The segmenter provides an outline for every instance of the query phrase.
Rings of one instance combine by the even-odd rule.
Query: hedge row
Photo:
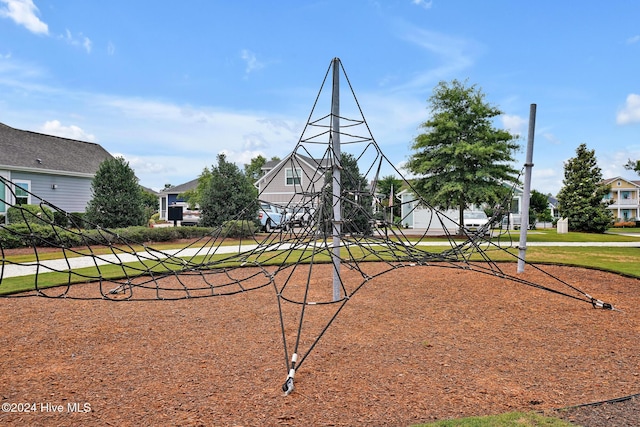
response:
[[[36,222],[22,222],[0,227],[0,247],[6,249],[35,246],[40,247],[74,247],[90,245],[107,245],[124,241],[141,243],[162,242],[203,237],[212,234],[215,229],[207,227],[160,227],[156,228],[140,227],[132,227],[110,230],[109,231],[94,229],[73,230],[50,225],[43,225]],[[257,225],[249,221],[228,221],[222,226],[221,235],[228,237],[245,237],[252,236],[257,230]]]
[[[107,231],[101,230],[82,230],[72,231],[55,226],[19,223],[6,226],[0,229],[0,247],[7,249],[33,246],[42,247],[73,247],[91,245],[106,245],[114,243],[122,243],[123,239],[129,242],[165,242],[180,239],[198,238],[210,234],[214,229],[203,227],[171,227],[163,228],[131,227]]]

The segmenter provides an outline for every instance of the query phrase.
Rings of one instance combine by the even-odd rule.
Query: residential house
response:
[[[450,230],[454,229],[458,220],[458,214],[457,210],[452,210],[444,212],[445,216],[438,216],[429,208],[421,205],[414,193],[408,189],[404,189],[395,196],[401,201],[401,219],[402,225],[408,228],[417,229]],[[521,216],[522,206],[523,192],[520,188],[515,188],[513,193],[511,202],[509,223],[510,227],[520,227],[519,221]],[[470,206],[469,210],[481,210],[481,207]]]
[[[0,123],[0,175],[12,183],[13,188],[8,188],[4,185],[0,185],[0,217],[5,215],[9,204],[38,204],[42,199],[67,212],[83,212],[92,197],[91,182],[101,163],[106,160],[114,158],[98,144],[16,129]]]
[[[159,219],[164,220],[168,220],[168,210],[169,206],[181,206],[184,208],[188,207],[186,202],[179,196],[183,193],[196,188],[198,184],[198,178],[179,185],[164,189],[159,192],[159,204],[160,208],[159,215]]]
[[[625,221],[635,220],[640,218],[640,181],[636,180],[630,180],[619,177],[605,179],[602,183],[610,188],[609,192],[605,197],[605,201],[611,202],[608,207],[612,212],[614,219]]]
[[[264,175],[254,184],[258,190],[260,200],[279,205],[303,205],[316,207],[319,203],[317,197],[325,183],[325,175],[327,164],[326,159],[316,159],[293,152],[280,161],[267,161],[262,169]]]

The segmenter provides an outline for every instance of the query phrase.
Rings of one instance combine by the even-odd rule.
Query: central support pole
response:
[[[531,179],[533,163],[533,153],[534,137],[536,113],[536,104],[531,104],[529,122],[528,139],[525,166],[525,173],[523,194],[521,220],[520,229],[519,252],[519,257],[517,267],[517,273],[523,273],[525,265],[527,234],[529,226],[529,214],[531,183]]]
[[[333,240],[332,244],[333,276],[333,301],[337,301],[341,298],[340,271],[341,266],[340,253],[342,225],[341,210],[341,156],[340,133],[340,128],[339,71],[339,58],[333,58],[333,80],[332,93],[330,141],[332,145],[333,155],[334,160],[332,170],[332,202],[333,210],[332,233]]]

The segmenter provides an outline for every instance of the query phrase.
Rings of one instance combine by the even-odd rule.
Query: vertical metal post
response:
[[[531,183],[531,178],[533,163],[533,152],[536,114],[536,104],[531,104],[530,109],[528,136],[527,148],[525,164],[525,173],[523,194],[519,246],[519,257],[517,267],[517,272],[520,273],[524,272],[527,240],[527,233],[529,225],[529,214]]]
[[[340,253],[342,224],[341,213],[341,157],[340,134],[340,121],[339,116],[340,112],[339,87],[339,58],[333,58],[333,75],[330,140],[331,140],[334,159],[332,170],[332,202],[333,210],[332,233],[333,241],[332,245],[333,275],[333,301],[339,301],[341,292],[340,277],[341,260]]]

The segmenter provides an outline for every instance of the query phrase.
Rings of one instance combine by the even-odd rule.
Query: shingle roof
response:
[[[0,168],[39,170],[46,172],[58,171],[63,173],[95,174],[101,162],[114,157],[98,144],[86,142],[16,129],[0,123]]]
[[[619,176],[617,177],[611,178],[607,178],[602,180],[601,184],[605,185],[609,185],[615,181],[618,180],[623,180],[633,184],[640,187],[640,180],[632,180],[624,178],[623,178]]]
[[[197,187],[199,180],[199,178],[197,178],[182,184],[165,189],[161,190],[160,193],[163,194],[177,194],[185,192],[185,191],[193,189]]]

